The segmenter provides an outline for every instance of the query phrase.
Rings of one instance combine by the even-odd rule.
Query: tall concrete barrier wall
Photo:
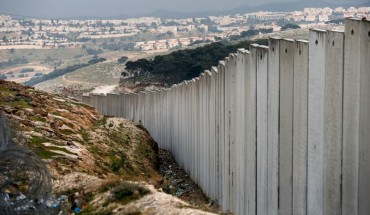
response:
[[[97,108],[102,114],[123,117],[142,124],[147,128],[160,147],[171,151],[178,162],[207,195],[215,201],[225,210],[237,214],[260,215],[353,215],[370,215],[370,22],[361,20],[347,19],[344,32],[330,31],[315,29],[310,30],[309,41],[277,38],[269,38],[269,47],[252,44],[248,50],[239,49],[196,78],[175,85],[168,89],[134,94],[115,94],[82,96],[82,101]]]

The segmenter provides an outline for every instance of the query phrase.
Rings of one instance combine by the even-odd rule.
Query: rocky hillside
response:
[[[200,208],[217,211],[217,208],[206,206],[208,202],[202,194],[194,195],[194,198],[203,199],[195,204],[189,204],[163,192],[162,188],[173,189],[172,182],[168,177],[164,177],[159,170],[160,163],[157,144],[143,127],[128,120],[104,117],[98,114],[94,109],[75,100],[64,98],[38,91],[30,87],[25,87],[12,82],[0,81],[0,111],[6,115],[10,122],[13,138],[18,145],[27,148],[45,163],[52,179],[52,194],[46,205],[55,213],[71,214],[75,209],[77,213],[92,214],[165,214],[201,214],[206,213],[193,208]],[[5,196],[6,204],[12,204],[11,202],[28,196],[23,194],[35,185],[25,179],[17,180],[15,175],[11,183],[4,183],[11,177],[0,173],[0,195]],[[197,187],[193,185],[192,192],[199,192]],[[36,204],[38,200],[31,200]]]

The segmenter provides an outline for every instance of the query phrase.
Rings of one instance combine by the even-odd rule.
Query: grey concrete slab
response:
[[[358,184],[359,188],[358,199],[359,199],[358,208],[359,215],[370,214],[370,206],[369,202],[370,196],[370,166],[369,168],[370,160],[370,93],[370,27],[370,21],[363,20],[361,24],[360,39],[360,78],[360,87],[359,120],[359,180]]]
[[[278,214],[278,173],[279,165],[279,126],[280,88],[280,38],[269,38],[269,50],[268,82],[268,147],[268,214],[274,215]]]
[[[326,63],[325,86],[324,96],[325,96],[324,137],[324,171],[324,203],[323,214],[329,215],[332,214],[341,214],[341,197],[342,153],[342,118],[343,114],[342,110],[343,106],[343,87],[344,53],[344,33],[328,31],[326,37]]]
[[[324,176],[323,173],[324,169],[323,165],[324,161],[324,143],[325,139],[324,130],[324,121],[325,117],[324,113],[325,101],[325,77],[326,66],[325,62],[326,58],[326,31],[318,30],[310,30],[309,65],[309,88],[308,131],[308,169],[307,214],[312,214],[323,215],[323,198],[324,194],[323,187]]]
[[[280,41],[280,103],[279,112],[280,120],[279,153],[279,214],[287,215],[292,214],[292,206],[293,202],[292,195],[293,191],[292,188],[293,152],[293,91],[294,83],[293,85],[294,59],[294,41],[285,39]]]
[[[359,90],[360,80],[360,64],[359,51],[361,47],[360,44],[360,28],[361,24],[359,21],[347,19],[345,25],[345,43],[344,66],[344,81],[343,104],[343,165],[342,169],[343,173],[342,184],[342,215],[353,214],[358,214],[358,173],[359,151],[359,110],[360,94]]]
[[[308,71],[309,49],[307,41],[295,41],[294,58],[294,84],[293,95],[294,99],[293,112],[293,198],[293,214],[300,214],[305,215],[307,208],[307,145],[308,141],[307,137],[308,121]]]
[[[268,204],[268,164],[267,160],[268,156],[267,133],[268,125],[267,119],[268,115],[268,53],[268,47],[260,46],[257,50],[257,113],[257,156],[256,160],[257,164],[257,196],[256,200],[257,208],[257,214],[267,214]]]

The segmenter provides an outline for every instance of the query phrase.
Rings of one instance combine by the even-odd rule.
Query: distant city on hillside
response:
[[[370,18],[370,7],[362,7],[358,8],[352,7],[347,8],[339,7],[333,9],[326,7],[324,8],[306,8],[302,11],[284,12],[275,12],[261,11],[252,13],[179,19],[166,19],[154,17],[147,17],[124,19],[65,20],[53,19],[17,18],[6,15],[0,15],[0,49],[17,48],[37,49],[55,47],[80,47],[85,48],[84,43],[90,41],[94,42],[98,39],[109,39],[120,38],[121,43],[117,45],[109,44],[109,40],[103,44],[104,48],[112,49],[137,50],[147,51],[154,50],[170,50],[204,42],[212,42],[241,34],[249,30],[259,29],[264,29],[270,31],[281,31],[289,23],[297,25],[301,28],[309,28],[318,24],[333,23],[342,23],[344,18],[349,17]]]

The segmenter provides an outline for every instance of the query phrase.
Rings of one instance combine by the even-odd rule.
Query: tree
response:
[[[127,56],[123,56],[117,60],[118,62],[122,64],[126,62],[128,59],[128,57]]]
[[[298,29],[301,27],[299,25],[293,24],[291,23],[289,23],[285,25],[281,28],[281,30],[294,29]]]

